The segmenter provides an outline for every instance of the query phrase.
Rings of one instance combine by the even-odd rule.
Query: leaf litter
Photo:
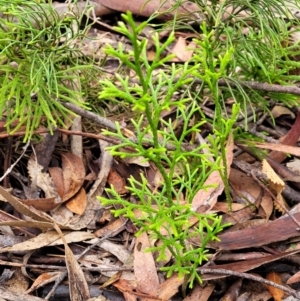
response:
[[[291,196],[300,189],[291,183],[295,176],[282,176],[286,167],[299,175],[298,165],[291,166],[291,161],[283,163],[287,156],[299,156],[299,150],[296,145],[299,139],[300,114],[294,115],[289,109],[274,107],[272,116],[281,120],[283,125],[291,119],[293,124],[284,137],[276,143],[256,142],[255,147],[270,150],[265,160],[260,160],[250,149],[246,150],[249,163],[236,153],[249,145],[235,143],[232,134],[227,141],[226,162],[221,162],[219,166],[226,164],[233,202],[231,211],[225,201],[223,181],[218,171],[213,171],[203,184],[204,189],[197,191],[192,202],[192,210],[203,213],[217,212],[223,216],[223,221],[230,221],[233,226],[219,234],[220,241],[208,244],[211,255],[208,266],[203,268],[199,264],[199,271],[204,282],[201,286],[197,284],[185,295],[179,291],[185,284],[185,278],[175,274],[168,278],[160,271],[155,253],[147,252],[148,248],[161,242],[152,240],[151,236],[145,232],[135,238],[136,228],[128,218],[112,216],[110,209],[102,206],[97,199],[108,185],[114,186],[119,194],[131,198],[127,186],[130,176],[140,181],[142,173],[154,191],[160,190],[161,178],[153,162],[147,162],[141,157],[132,157],[128,160],[112,157],[106,147],[118,142],[98,134],[104,126],[98,126],[95,132],[88,118],[81,120],[88,129],[85,133],[95,133],[95,137],[83,142],[84,148],[72,153],[72,146],[68,135],[55,131],[53,135],[43,134],[44,140],[35,145],[35,151],[13,169],[25,175],[26,183],[20,186],[17,181],[11,181],[12,191],[5,187],[0,187],[1,200],[5,203],[0,212],[1,246],[0,264],[14,271],[10,276],[3,280],[0,284],[1,300],[44,300],[51,297],[55,300],[64,300],[58,289],[66,288],[69,300],[87,300],[91,297],[97,298],[102,294],[109,300],[193,300],[216,300],[214,293],[217,282],[227,277],[229,281],[222,282],[225,287],[222,300],[236,300],[245,294],[245,283],[248,275],[255,273],[257,282],[262,277],[271,282],[262,287],[260,293],[279,301],[283,300],[285,292],[295,295],[295,289],[291,285],[299,281],[299,272],[293,266],[299,267],[299,230],[296,222],[284,213],[289,210],[283,198],[288,188]],[[98,0],[92,2],[97,16],[104,16],[109,13],[130,10],[139,15],[148,16],[157,11],[158,1],[151,1],[143,7],[141,1],[136,1],[134,7],[130,1],[122,2]],[[95,36],[85,41],[84,54],[103,59],[103,45],[110,44],[116,47],[119,42],[126,43],[113,30],[95,30]],[[184,32],[178,32],[173,47],[169,51],[175,55],[173,62],[179,63],[188,61],[197,45],[186,40]],[[135,133],[131,131],[127,114],[114,114],[111,121],[126,120],[123,135],[136,139]],[[275,262],[287,261],[285,271],[275,272]],[[17,279],[25,287],[17,289],[7,285],[11,279]],[[61,12],[69,9],[61,3],[54,3],[56,9]],[[21,281],[18,274],[24,267],[29,273]],[[159,15],[162,20],[172,19],[173,13]],[[107,67],[115,71],[114,62],[108,58]],[[147,55],[150,61],[155,55],[150,46]],[[168,0],[161,9],[166,10],[171,6]],[[186,13],[186,7],[179,7],[179,13]],[[196,245],[202,243],[193,238],[190,243]],[[296,220],[300,220],[300,212],[293,215]],[[88,149],[93,154],[89,156],[84,149]],[[166,261],[173,261],[171,253]],[[237,273],[243,273],[244,278],[235,279],[241,275]],[[191,3],[188,10],[195,12],[193,8]],[[284,273],[289,276],[284,283]],[[69,134],[73,133],[79,129],[72,129]],[[96,177],[87,177],[88,172]],[[263,271],[267,265],[270,271]],[[252,296],[257,293],[253,287]],[[169,33],[161,34],[161,39]],[[193,220],[191,224],[196,224],[198,220]],[[147,34],[151,38],[151,29]],[[80,147],[78,140],[75,147]],[[275,287],[272,283],[280,285]]]

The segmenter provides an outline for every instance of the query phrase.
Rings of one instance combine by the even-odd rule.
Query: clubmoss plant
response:
[[[193,135],[199,132],[206,120],[198,102],[191,98],[186,92],[193,81],[192,75],[203,67],[202,61],[192,63],[165,65],[173,56],[162,57],[163,53],[174,40],[172,33],[162,45],[157,34],[153,36],[156,54],[152,62],[148,61],[146,48],[148,40],[139,38],[139,34],[147,24],[147,21],[137,26],[133,20],[131,14],[122,15],[130,29],[122,22],[114,29],[127,37],[133,45],[133,52],[125,52],[120,44],[118,50],[108,46],[106,54],[116,57],[136,74],[139,84],[131,84],[128,77],[115,76],[118,86],[109,80],[101,80],[102,90],[99,98],[128,103],[136,113],[138,119],[132,120],[136,135],[135,139],[126,138],[118,124],[116,132],[105,131],[104,133],[119,139],[122,143],[109,147],[112,154],[121,158],[142,156],[144,160],[154,162],[160,172],[162,180],[159,188],[153,191],[143,175],[140,182],[133,178],[129,179],[129,190],[138,202],[133,203],[121,197],[112,186],[108,191],[110,198],[100,197],[101,202],[105,205],[117,204],[122,206],[113,212],[117,215],[123,215],[131,219],[137,226],[139,230],[137,235],[145,230],[152,238],[160,240],[160,244],[148,249],[157,252],[157,260],[166,260],[166,249],[170,252],[173,258],[170,263],[162,268],[169,276],[176,272],[189,278],[191,287],[195,279],[202,281],[196,270],[203,262],[208,260],[208,243],[217,239],[217,235],[227,225],[222,225],[221,218],[215,214],[200,214],[191,210],[191,202],[199,189],[205,189],[205,181],[211,172],[218,170],[223,176],[227,171],[221,163],[225,156],[225,142],[239,113],[239,106],[234,104],[232,116],[225,119],[220,112],[220,106],[216,112],[219,119],[216,123],[214,135],[209,137],[209,143],[194,145],[187,150],[182,147],[186,144],[191,143]],[[224,57],[220,57],[219,61],[223,68],[220,74],[210,73],[210,67],[205,65],[207,85],[218,102],[216,82],[225,69],[231,54],[231,49]],[[176,134],[172,120],[162,120],[162,112],[172,108],[176,113],[176,120],[182,120],[180,136]],[[201,242],[199,246],[192,246],[189,240],[196,235]],[[174,94],[179,91],[183,92],[179,99],[174,99]],[[123,147],[130,147],[135,152],[125,152]],[[191,122],[196,115],[199,121]],[[194,226],[193,221],[196,216],[197,222]],[[142,213],[137,217],[136,212]]]
[[[193,56],[189,62],[182,64],[164,64],[170,61],[171,56],[164,57],[163,54],[174,39],[173,33],[162,45],[157,35],[153,37],[156,55],[152,62],[148,62],[146,50],[147,39],[139,39],[139,34],[148,22],[136,26],[130,14],[123,16],[129,28],[123,22],[115,29],[127,37],[133,45],[133,52],[125,52],[121,45],[116,50],[108,46],[107,54],[116,57],[134,73],[138,79],[139,84],[134,84],[126,77],[116,76],[118,86],[108,80],[101,81],[100,99],[109,99],[131,105],[137,116],[132,122],[136,135],[135,139],[125,137],[119,125],[116,133],[106,131],[105,134],[118,138],[122,144],[110,147],[113,155],[121,157],[143,156],[145,160],[154,162],[161,174],[162,179],[160,187],[154,191],[150,189],[144,176],[140,182],[133,178],[129,178],[129,190],[137,199],[136,203],[130,202],[118,195],[112,186],[108,191],[110,198],[100,197],[103,204],[121,204],[120,209],[113,210],[115,214],[128,216],[139,228],[138,234],[145,231],[155,239],[159,239],[160,243],[148,250],[157,252],[157,260],[166,259],[167,249],[172,255],[174,259],[162,268],[170,276],[174,271],[189,278],[191,287],[195,279],[202,281],[196,271],[197,267],[209,258],[207,246],[210,241],[217,239],[217,234],[224,228],[219,217],[213,214],[199,214],[191,210],[191,203],[197,191],[205,188],[205,181],[211,172],[218,170],[224,182],[226,198],[229,205],[231,200],[227,175],[226,154],[225,145],[239,114],[243,114],[245,121],[245,130],[248,126],[247,113],[248,107],[252,108],[255,120],[255,109],[259,108],[265,112],[269,111],[269,100],[271,99],[289,106],[297,105],[297,97],[254,90],[243,85],[242,80],[286,84],[294,80],[299,80],[299,76],[290,75],[290,70],[298,64],[291,61],[293,47],[286,48],[284,42],[289,41],[291,12],[285,1],[281,0],[250,1],[234,0],[216,1],[196,0],[201,12],[205,12],[207,20],[200,25]],[[192,143],[194,134],[199,132],[206,122],[212,123],[212,133],[207,138],[207,144],[195,145],[187,150],[183,147],[184,143]],[[180,136],[176,134],[171,120],[162,120],[161,115],[164,110],[172,108],[176,113],[176,120],[182,120]],[[214,115],[208,119],[202,110],[204,99],[208,100],[214,109]],[[194,29],[189,22],[173,21],[172,28],[183,28]],[[201,240],[200,247],[189,244],[190,238],[196,236]],[[225,103],[229,99],[234,100],[229,115],[228,107]],[[135,151],[127,153],[123,147],[129,147]],[[198,220],[196,226],[190,223],[196,216]],[[180,99],[173,97],[176,92],[180,93]],[[294,18],[293,24],[298,23]]]
[[[81,77],[92,67],[83,60],[80,51],[75,45],[80,43],[88,26],[84,30],[80,30],[81,17],[70,12],[64,16],[60,16],[52,6],[41,1],[26,1],[16,0],[8,1],[0,0],[0,10],[1,14],[0,25],[0,116],[5,115],[7,122],[7,129],[11,131],[11,124],[17,121],[18,125],[13,130],[15,131],[25,124],[26,128],[25,140],[29,139],[34,131],[40,124],[43,119],[49,130],[58,125],[64,125],[65,119],[71,112],[63,106],[63,101],[72,102],[82,107]]]

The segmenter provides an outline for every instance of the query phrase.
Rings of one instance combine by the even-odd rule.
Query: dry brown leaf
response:
[[[81,215],[83,214],[86,208],[87,204],[87,200],[86,193],[84,188],[81,188],[74,196],[65,203],[65,206],[72,212],[76,214]]]
[[[277,151],[276,150],[275,148],[270,152],[269,157],[274,160],[280,163],[285,160],[286,156],[286,152],[290,152],[287,150],[289,145],[292,146],[296,145],[297,142],[299,138],[300,132],[300,112],[298,112],[297,117],[292,127],[289,131],[284,137],[281,142],[285,147],[286,150],[285,153]]]
[[[90,298],[90,294],[88,285],[85,278],[84,274],[77,260],[69,247],[65,238],[63,234],[59,228],[55,223],[54,226],[55,229],[61,238],[63,242],[65,249],[65,259],[68,272],[69,287],[70,293],[70,297],[72,301],[85,301]]]
[[[223,192],[224,188],[224,184],[219,171],[216,170],[211,173],[206,180],[203,186],[209,188],[205,189],[200,189],[196,194],[193,199],[192,204],[192,210],[199,212],[206,212],[212,209],[215,204],[216,204],[218,196]],[[230,167],[232,163],[233,159],[233,150],[234,146],[233,135],[229,135],[226,147],[226,160],[228,175],[229,176],[230,171]]]
[[[10,290],[6,287],[4,286],[0,286],[0,296],[7,301],[7,300],[12,301],[18,301],[22,300],[31,301],[46,301],[44,300],[46,299],[33,296],[31,296],[27,294],[23,294],[20,292],[14,292]]]
[[[63,272],[45,272],[38,276],[32,284],[30,288],[26,291],[27,294],[47,284],[55,281]]]
[[[108,240],[106,240],[101,243],[101,248],[109,252],[115,256],[121,261],[119,262],[125,263],[127,262],[131,255],[131,252],[123,245],[117,244],[112,242]]]
[[[63,201],[65,201],[69,199],[77,193],[82,186],[84,181],[85,175],[85,168],[81,158],[71,153],[65,153],[61,155],[62,157],[62,168],[63,172],[64,190],[64,194]]]
[[[24,227],[29,227],[43,229],[50,229],[53,227],[53,223],[48,222],[34,221],[15,220],[12,220],[8,221],[0,222],[0,226],[5,226]],[[69,229],[68,227],[64,227],[64,229]]]
[[[268,160],[263,160],[262,163],[262,172],[266,175],[270,182],[271,189],[272,189],[278,194],[280,194],[282,192],[285,185],[284,181],[276,174],[270,165],[267,161]]]
[[[60,245],[64,242],[60,239],[60,235],[55,231],[47,231],[49,232],[42,233],[37,236],[20,243],[18,243],[10,247],[1,248],[0,253],[6,252],[27,251],[39,249],[43,247],[51,245],[51,246]],[[81,231],[74,231],[72,232],[64,232],[65,237],[65,241],[69,243],[74,242],[78,242],[87,240],[95,238],[93,234],[85,231],[79,232]]]
[[[118,281],[113,284],[118,290],[122,292],[126,301],[136,301],[142,299],[137,297],[147,297],[147,295],[141,293],[137,290],[137,286],[135,282],[133,281],[128,280],[124,279],[119,279]]]
[[[255,147],[265,149],[273,150],[275,151],[284,153],[284,157],[286,153],[297,156],[300,156],[300,150],[298,146],[292,146],[284,144],[266,143],[261,143],[257,142],[255,145]],[[246,146],[245,144],[244,146]]]
[[[45,212],[50,211],[54,209],[60,205],[59,203],[56,203],[56,201],[54,197],[50,198],[46,198],[34,199],[30,199],[20,200],[22,203],[28,205],[26,206],[31,206],[38,210],[44,211]]]
[[[102,195],[111,167],[113,163],[113,158],[109,151],[106,150],[106,147],[110,144],[102,140],[99,140],[99,145],[101,150],[101,154],[99,167],[100,171],[98,174],[97,179],[94,183],[87,196],[88,198],[88,204],[97,201],[97,196],[98,196]]]
[[[39,249],[42,247],[46,246],[58,239],[59,237],[58,233],[55,232],[57,231],[49,231],[45,233],[44,233],[20,243],[17,244],[10,247],[0,248],[0,253],[6,252],[27,251]]]
[[[246,260],[242,260],[237,262],[233,262],[225,264],[221,264],[210,266],[209,269],[224,269],[229,271],[242,272],[246,272],[250,270],[254,269],[268,263],[273,262],[299,252],[299,250],[295,250],[297,251],[294,251],[282,253],[278,255],[269,255],[262,258],[257,258]],[[210,280],[214,279],[223,278],[227,276],[225,275],[219,275],[214,273],[212,274],[203,274],[201,278],[203,279],[201,280]]]
[[[176,42],[173,48],[172,47],[172,52],[176,57],[171,60],[176,62],[179,61],[185,62],[191,59],[192,56],[196,45],[194,42],[192,42],[188,45],[187,46],[186,39],[182,37],[179,37]]]
[[[239,278],[231,285],[222,298],[225,301],[233,301],[237,300],[237,299],[240,294],[242,283],[242,278]]]
[[[265,158],[262,162],[262,171],[267,177],[269,181],[270,190],[273,192],[276,198],[275,206],[280,212],[285,213],[287,205],[286,204],[281,194],[285,186],[285,184],[283,180],[277,175]]]
[[[95,238],[94,234],[86,231],[73,231],[69,232],[64,232],[64,239],[69,245],[69,243],[80,242],[90,240]],[[49,244],[49,246],[53,246],[62,245],[63,243],[62,239],[60,238],[55,241]]]
[[[125,179],[120,176],[112,167],[111,169],[108,176],[107,181],[108,183],[114,187],[114,189],[119,193],[117,194],[123,195],[121,194],[126,194],[128,191],[125,186],[126,184]]]
[[[134,272],[138,287],[140,291],[153,297],[157,296],[159,285],[159,281],[156,268],[155,262],[153,257],[153,253],[144,251],[151,246],[148,237],[145,232],[137,237],[134,250]]]
[[[229,209],[228,203],[224,202],[217,202],[213,208],[211,209],[214,211],[220,211],[225,213],[238,211],[244,208],[245,208],[246,205],[242,204],[234,203],[232,204],[230,210]]]
[[[147,59],[150,63],[151,62],[155,59],[156,55],[156,52],[153,50],[148,50],[147,53]]]
[[[295,114],[289,109],[285,106],[282,106],[276,105],[272,108],[271,112],[274,118],[277,118],[283,115],[288,115],[292,118],[294,119],[295,118]]]
[[[264,196],[263,194],[262,199],[260,205],[260,206],[265,214],[265,217],[268,221],[272,213],[274,208],[274,204],[272,198],[268,192],[266,191],[264,191]]]
[[[193,288],[191,292],[182,300],[185,301],[207,301],[213,292],[215,285],[213,284],[207,284],[207,285],[203,287],[197,284],[193,287]]]
[[[136,157],[129,157],[122,159],[123,162],[127,164],[134,164],[144,167],[149,167],[150,165],[151,164],[147,161],[146,160],[143,156],[138,156]]]
[[[267,288],[274,299],[274,301],[282,301],[282,299],[284,295],[284,291],[281,290],[272,286],[268,285],[266,285]],[[266,275],[266,279],[271,281],[277,284],[282,285],[282,281],[280,276],[278,273],[274,272],[270,272]]]
[[[274,220],[255,227],[251,228],[244,229],[237,231],[222,233],[218,236],[221,242],[214,242],[210,244],[216,248],[224,250],[236,250],[267,245],[271,243],[283,241],[288,239],[292,237],[299,237],[299,231],[298,231],[294,221],[291,217],[287,216]],[[293,215],[296,220],[300,218],[300,212]]]
[[[255,204],[259,201],[262,193],[261,188],[257,183],[252,177],[248,176],[243,172],[232,167],[230,174],[229,181],[231,186],[239,197],[245,199],[246,205],[248,201],[249,203]],[[273,201],[270,195],[267,191],[264,191],[261,200],[260,204],[262,212],[262,216],[268,219],[273,211]]]
[[[51,223],[51,219],[47,214],[37,210],[33,208],[30,208],[21,202],[0,186],[0,193],[5,200],[11,204],[14,208],[16,210],[20,213],[21,213],[35,220],[36,221],[48,222],[50,221]]]
[[[300,272],[298,272],[296,273],[288,279],[286,283],[289,284],[291,284],[296,283],[300,281]]]
[[[120,279],[120,278],[122,274],[122,272],[116,272],[118,273],[111,271],[112,275],[111,275],[107,277],[111,277],[106,281],[104,281],[106,282],[102,284],[100,288],[105,288],[113,284]]]
[[[93,232],[93,234],[97,237],[102,237],[107,235],[110,233],[114,233],[117,235],[119,231],[122,232],[125,228],[124,221],[119,218],[111,222],[106,226],[100,228]],[[111,214],[110,212],[109,214]]]
[[[54,183],[52,179],[48,173],[43,172],[44,167],[39,164],[38,163],[34,158],[35,157],[31,157],[28,162],[27,168],[31,181],[43,190],[47,199],[54,198],[54,202],[58,204],[61,203],[61,199],[57,191]]]
[[[259,197],[261,192],[261,189],[255,180],[241,171],[234,168],[232,168],[230,172],[229,180],[230,184],[239,197],[243,198],[247,202],[254,204]]]
[[[178,291],[180,286],[182,285],[184,281],[184,277],[181,277],[179,278],[178,274],[174,273],[174,274],[160,285],[158,289],[158,298],[160,298],[162,300],[168,300],[174,296]]]
[[[59,167],[49,167],[48,170],[56,188],[57,192],[61,198],[62,200],[64,193],[64,189],[63,172],[61,168]]]

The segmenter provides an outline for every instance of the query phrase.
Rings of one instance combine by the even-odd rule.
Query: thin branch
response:
[[[79,107],[74,104],[70,103],[63,103],[63,106],[67,108],[75,113],[92,121],[100,125],[113,131],[116,131],[116,127],[115,123],[110,120],[92,112]]]
[[[236,272],[237,271],[228,270],[220,268],[213,269],[207,268],[200,268],[196,270],[201,274],[219,274],[223,275],[234,276],[251,280],[263,283],[267,285],[272,286],[281,290],[291,295],[299,300],[300,299],[300,295],[294,290],[284,286],[268,280],[261,277],[246,273]]]
[[[252,81],[238,81],[237,83],[228,79],[223,79],[218,81],[218,85],[221,86],[227,86],[236,87],[238,84],[244,87],[246,87],[255,90],[259,90],[267,92],[284,93],[286,93],[296,95],[300,95],[300,88],[296,86],[283,86],[281,85],[264,83]],[[197,79],[195,83],[202,83],[202,81]]]

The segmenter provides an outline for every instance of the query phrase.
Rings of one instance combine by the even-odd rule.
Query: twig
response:
[[[250,274],[240,272],[236,272],[231,270],[221,269],[223,268],[218,269],[202,268],[198,268],[197,271],[198,272],[203,275],[204,274],[219,274],[224,275],[235,276],[263,283],[274,287],[286,292],[287,293],[291,295],[297,299],[300,300],[300,295],[294,290],[288,288],[284,286],[268,280],[261,277]]]
[[[79,115],[93,121],[94,122],[113,131],[116,131],[116,127],[115,123],[108,119],[100,116],[92,112],[86,110],[75,105],[71,103],[63,103],[64,107],[68,108],[69,109]]]
[[[0,260],[0,264],[2,265],[16,267],[22,268],[22,267],[38,269],[61,270],[66,270],[66,266],[51,265],[41,264],[28,264],[13,262],[6,261]],[[118,272],[119,271],[133,271],[133,267],[124,267],[112,266],[107,268],[95,267],[82,267],[83,270],[88,271],[101,272],[114,271]]]
[[[218,81],[218,85],[221,86],[226,86],[235,87],[238,85],[249,88],[255,90],[259,90],[267,92],[286,93],[296,95],[300,95],[300,89],[296,86],[283,86],[281,85],[264,83],[252,81],[240,81],[236,82],[232,81],[229,79],[222,79]],[[193,82],[197,84],[203,84],[202,80],[197,79]]]
[[[23,151],[19,158],[7,169],[4,175],[0,178],[0,182],[9,174],[18,163],[25,153],[27,149],[30,144],[30,142],[29,140],[23,148]]]

